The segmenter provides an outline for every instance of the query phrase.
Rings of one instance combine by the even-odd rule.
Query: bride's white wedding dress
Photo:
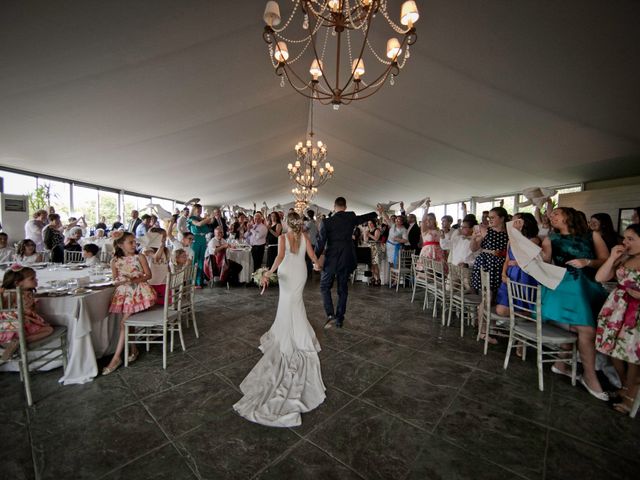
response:
[[[262,357],[239,386],[244,396],[232,407],[243,417],[253,422],[273,427],[289,427],[301,425],[301,413],[311,411],[325,400],[325,386],[322,379],[318,353],[321,349],[314,332],[308,321],[303,300],[303,291],[307,276],[305,260],[305,237],[301,237],[301,244],[297,253],[291,253],[288,236],[285,235],[285,256],[278,269],[279,299],[276,317],[269,331],[261,337],[259,349],[264,353]]]

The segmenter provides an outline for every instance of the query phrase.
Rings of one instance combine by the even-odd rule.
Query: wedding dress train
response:
[[[278,269],[279,299],[276,317],[269,331],[261,337],[259,349],[264,353],[262,357],[239,386],[244,396],[232,407],[242,416],[250,421],[264,425],[278,427],[289,427],[301,425],[301,413],[307,412],[315,408],[325,400],[325,386],[322,380],[320,364],[318,353],[321,349],[314,332],[308,321],[302,295],[307,276],[305,260],[305,238],[301,236],[301,244],[297,253],[291,253],[288,238],[285,234],[285,256]]]

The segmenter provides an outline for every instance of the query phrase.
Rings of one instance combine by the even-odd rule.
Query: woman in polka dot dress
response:
[[[507,211],[501,207],[494,207],[489,214],[489,228],[480,225],[474,232],[470,247],[472,251],[481,251],[474,263],[472,272],[471,285],[477,291],[481,291],[481,270],[489,271],[491,289],[494,293],[493,298],[501,283],[501,275],[503,266],[507,253],[508,236],[506,230],[506,224],[508,217]]]

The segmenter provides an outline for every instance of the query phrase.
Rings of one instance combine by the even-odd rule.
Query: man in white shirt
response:
[[[251,250],[254,267],[254,272],[261,267],[264,254],[267,232],[268,234],[268,229],[264,222],[264,218],[260,212],[256,212],[254,216],[254,222],[246,233],[245,235],[245,239],[251,246]]]
[[[189,209],[185,207],[181,212],[176,222],[177,232],[177,236],[178,240],[181,240],[184,233],[189,232],[188,222],[189,214]]]
[[[36,245],[36,251],[39,252],[44,250],[43,235],[43,228],[45,227],[48,215],[46,210],[41,209],[36,211],[33,215],[31,220],[27,221],[25,224],[25,238],[33,241]]]
[[[470,244],[474,226],[478,223],[472,220],[464,220],[459,229],[452,230],[450,237],[443,236],[440,241],[440,245],[443,250],[449,250],[448,262],[455,265],[466,265],[471,267],[480,251],[475,252],[471,251]]]

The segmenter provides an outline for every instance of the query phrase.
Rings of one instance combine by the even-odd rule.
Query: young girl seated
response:
[[[36,252],[36,243],[29,239],[24,239],[17,244],[14,260],[19,263],[23,265],[27,265],[39,262],[41,261],[41,255]]]
[[[20,287],[22,290],[24,325],[27,342],[33,342],[50,336],[54,329],[41,318],[36,311],[36,301],[33,293],[37,286],[37,280],[35,271],[31,268],[15,264],[10,269],[6,271],[0,291],[0,299],[3,303],[6,300],[14,300],[5,298],[4,290],[13,289]],[[4,349],[2,356],[2,360],[8,360],[13,354],[19,345],[18,338],[17,323],[15,323],[13,332],[4,332],[0,333],[0,343]],[[0,316],[0,322],[4,323],[3,328],[15,321],[15,316],[3,312]]]
[[[100,248],[96,245],[92,243],[83,245],[83,251],[82,255],[84,259],[86,264],[90,266],[95,266],[100,264],[100,260],[99,256]]]
[[[71,251],[77,251],[79,252],[83,250],[80,244],[80,241],[82,237],[82,229],[78,227],[74,227],[76,228],[71,229],[69,236],[66,241],[64,246],[64,250]]]
[[[181,248],[179,248],[174,250],[172,258],[170,265],[170,272],[175,273],[183,269],[189,262],[189,258],[188,254],[186,250]]]
[[[160,235],[159,243],[155,243],[149,248],[145,249],[145,255],[147,259],[152,276],[152,278],[148,283],[157,293],[156,303],[160,305],[164,305],[167,275],[169,271],[169,251],[166,246],[166,239],[167,235],[165,230],[154,226],[146,236],[150,237],[154,234]]]
[[[0,232],[0,263],[6,263],[11,262],[14,254],[15,253],[13,249],[7,246],[8,240],[8,236],[5,232]]]
[[[144,255],[136,253],[136,247],[135,236],[129,232],[125,232],[114,240],[114,257],[111,263],[112,273],[116,288],[109,309],[110,313],[122,314],[120,325],[120,333],[116,351],[109,365],[103,369],[102,374],[107,375],[114,372],[122,363],[121,356],[124,348],[125,336],[125,327],[124,323],[131,315],[149,308],[155,304],[156,292],[147,282],[152,278],[148,263]],[[136,360],[138,356],[138,351],[135,345],[132,345],[131,353],[128,359],[130,363]]]

